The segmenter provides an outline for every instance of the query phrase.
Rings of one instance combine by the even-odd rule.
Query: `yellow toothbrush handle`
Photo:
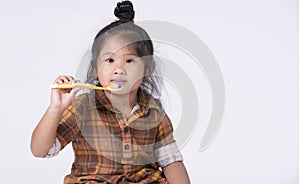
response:
[[[108,88],[107,87],[103,87],[95,86],[90,84],[74,83],[72,84],[55,84],[51,86],[51,88],[62,89],[78,88],[86,88],[90,89],[103,90],[108,90]]]

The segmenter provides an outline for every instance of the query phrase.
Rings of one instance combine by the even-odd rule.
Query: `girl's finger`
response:
[[[71,76],[59,76],[54,82],[54,83],[59,84],[71,82],[75,81],[73,80],[75,79]]]
[[[73,97],[79,90],[80,92],[80,88],[73,88],[70,92],[70,93]]]

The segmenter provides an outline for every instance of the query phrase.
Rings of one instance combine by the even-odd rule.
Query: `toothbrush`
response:
[[[78,88],[85,88],[99,90],[117,90],[121,88],[121,84],[116,84],[112,83],[107,87],[101,87],[86,83],[65,83],[61,84],[53,84],[51,87],[51,88],[60,89]]]

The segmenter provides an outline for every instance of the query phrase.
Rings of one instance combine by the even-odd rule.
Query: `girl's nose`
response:
[[[115,75],[125,75],[125,70],[122,68],[119,67],[115,69],[114,72]]]

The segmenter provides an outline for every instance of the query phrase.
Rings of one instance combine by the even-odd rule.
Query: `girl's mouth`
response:
[[[123,85],[128,81],[119,79],[115,79],[110,81],[112,82],[110,83]]]

